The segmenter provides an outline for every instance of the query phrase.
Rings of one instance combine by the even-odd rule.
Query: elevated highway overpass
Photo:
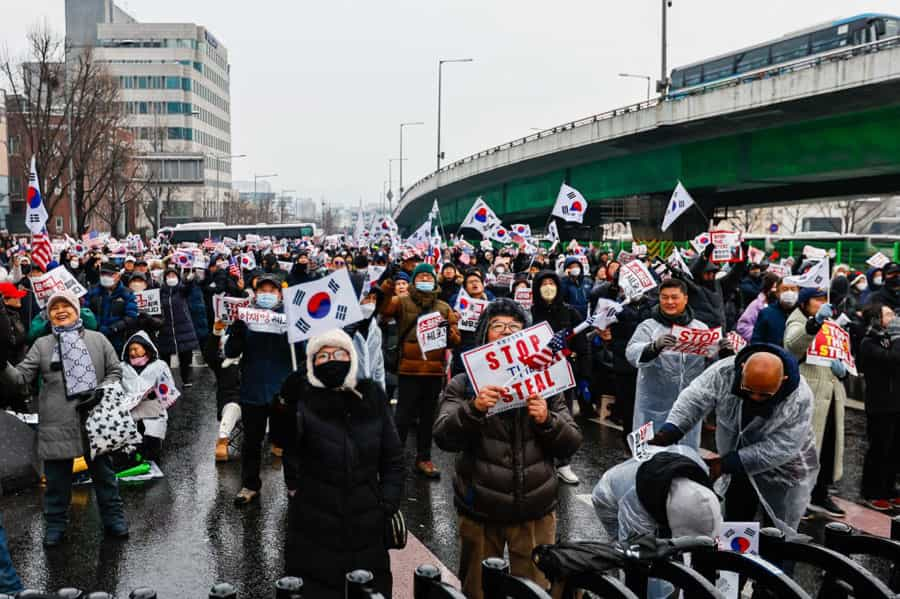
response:
[[[393,215],[402,229],[410,230],[421,224],[437,197],[446,229],[455,229],[479,195],[508,223],[522,222],[543,228],[563,180],[580,190],[590,202],[584,225],[592,227],[605,222],[630,221],[636,235],[661,238],[657,227],[676,180],[681,180],[708,215],[715,207],[775,203],[850,195],[897,192],[900,188],[900,37],[840,50],[785,67],[760,70],[681,96],[641,103],[578,120],[483,151],[453,163],[415,183],[404,194]],[[675,239],[695,234],[697,215],[690,212],[667,233]]]

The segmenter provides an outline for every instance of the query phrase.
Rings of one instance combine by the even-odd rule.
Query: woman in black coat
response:
[[[185,387],[192,386],[192,352],[200,347],[190,309],[191,284],[184,284],[179,273],[175,268],[170,267],[165,270],[160,295],[164,323],[158,334],[159,357],[171,365],[171,354],[178,354],[180,376]]]
[[[364,569],[373,572],[377,589],[387,597],[391,596],[392,581],[386,537],[388,519],[398,510],[404,477],[403,453],[384,393],[372,380],[356,381],[357,357],[351,339],[345,332],[336,329],[310,339],[307,348],[307,375],[294,374],[286,380],[282,392],[288,404],[295,403],[297,411],[295,438],[285,451],[294,451],[299,462],[297,493],[290,501],[285,557],[287,574],[303,578],[305,595],[318,598],[343,598],[345,574],[353,570]]]

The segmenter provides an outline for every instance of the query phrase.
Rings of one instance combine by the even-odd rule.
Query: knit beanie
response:
[[[798,304],[803,304],[807,303],[810,299],[818,297],[826,297],[827,293],[825,289],[814,288],[810,287],[805,287],[800,289],[798,296]]]
[[[432,277],[435,282],[437,282],[436,274],[434,268],[431,264],[425,263],[424,262],[418,264],[414,269],[412,277],[413,281],[415,281],[416,276],[422,273],[428,274]]]
[[[669,527],[672,532],[673,537],[690,536],[702,536],[713,537],[717,536],[723,520],[719,499],[713,491],[705,486],[686,478],[674,478],[671,483],[666,504],[666,511]]]
[[[78,314],[81,308],[79,300],[72,291],[64,290],[53,292],[46,305],[48,311],[51,306],[58,301],[64,301],[70,304]]]

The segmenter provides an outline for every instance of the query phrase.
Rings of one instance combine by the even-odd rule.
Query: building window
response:
[[[180,77],[169,76],[165,78],[165,89],[179,89],[181,85]]]

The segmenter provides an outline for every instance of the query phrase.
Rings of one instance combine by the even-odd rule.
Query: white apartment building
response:
[[[66,0],[67,39],[73,50],[92,46],[95,60],[106,64],[110,75],[117,79],[121,90],[120,99],[129,127],[137,141],[155,181],[151,194],[161,198],[162,226],[197,220],[222,220],[225,203],[231,199],[230,67],[226,47],[207,28],[191,23],[141,23],[123,11],[111,0]]]

